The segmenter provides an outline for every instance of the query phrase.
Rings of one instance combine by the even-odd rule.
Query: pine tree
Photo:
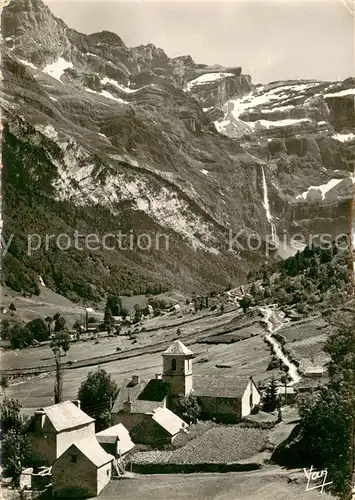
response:
[[[104,315],[104,326],[107,331],[110,332],[112,327],[113,327],[114,323],[113,315],[112,314],[111,309],[108,303],[107,303],[105,308]]]
[[[54,400],[55,404],[62,402],[63,385],[62,368],[60,361],[60,349],[56,349],[55,352],[56,374],[54,392]]]
[[[240,307],[243,309],[243,313],[245,314],[250,306],[251,306],[251,297],[245,295],[239,302]]]
[[[280,406],[279,398],[277,392],[277,386],[276,381],[274,377],[273,376],[270,382],[270,383],[267,387],[263,398],[262,405],[264,411],[267,412],[272,412],[277,408]]]

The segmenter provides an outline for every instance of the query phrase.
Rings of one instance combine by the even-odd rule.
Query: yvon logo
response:
[[[321,493],[323,492],[325,486],[332,484],[332,481],[326,483],[328,473],[327,469],[320,470],[318,471],[313,469],[313,464],[310,469],[303,469],[307,479],[306,491],[312,491],[310,490],[320,489]]]

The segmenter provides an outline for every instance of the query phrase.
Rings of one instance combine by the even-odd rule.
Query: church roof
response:
[[[132,403],[132,413],[148,413],[153,411],[160,406],[162,402],[168,393],[169,389],[169,384],[160,379],[152,379],[148,381],[144,380],[140,380],[136,385],[132,385],[131,379],[129,379],[124,381],[113,407],[112,412],[117,413],[123,410],[125,401],[126,403],[129,399]]]
[[[167,395],[169,391],[169,384],[161,379],[151,379],[143,389],[139,395],[138,400],[162,402]]]
[[[167,350],[163,352],[163,354],[178,355],[190,356],[194,354],[191,350],[186,347],[180,340],[175,340]]]
[[[250,380],[249,377],[227,376],[194,376],[193,381],[193,392],[194,396],[207,397],[234,398],[241,398],[243,395],[247,387]]]

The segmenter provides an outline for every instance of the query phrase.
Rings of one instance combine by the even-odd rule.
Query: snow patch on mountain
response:
[[[293,105],[288,105],[286,106],[272,107],[272,108],[264,110],[265,109],[260,110],[261,113],[268,113],[281,112],[288,111],[295,108],[294,107]]]
[[[281,127],[285,127],[303,124],[303,123],[307,122],[311,122],[311,120],[306,118],[301,118],[303,119],[288,119],[272,121],[266,120],[258,120],[254,122],[246,122],[250,126],[256,131],[261,130],[268,130],[272,128]]]
[[[138,89],[132,89],[123,85],[112,79],[107,77],[105,77],[99,81],[103,85],[110,84],[114,86],[120,90],[126,93],[133,93],[137,92],[142,89],[146,87],[147,86],[144,86]]]
[[[306,200],[308,195],[314,190],[319,191],[323,200],[325,199],[325,194],[329,191],[342,181],[344,179],[332,179],[325,184],[324,184],[316,186],[310,186],[307,191],[303,192],[302,194],[297,196],[296,199],[302,199]]]
[[[38,70],[38,68],[30,62],[26,60],[20,59],[21,58],[17,59],[24,65],[32,68],[33,69]]]
[[[201,75],[195,79],[191,80],[187,83],[187,89],[190,90],[193,86],[198,85],[202,85],[231,76],[236,76],[232,73],[224,73],[220,72],[218,73],[208,73]]]
[[[351,133],[344,134],[340,133],[336,133],[338,134],[334,134],[332,137],[337,140],[344,143],[352,140],[355,138],[355,134]]]
[[[302,83],[298,84],[292,83],[288,84],[282,83],[278,86],[270,88],[270,84],[258,87],[253,91],[242,97],[232,99],[225,104],[226,113],[223,119],[215,121],[215,126],[218,132],[233,137],[253,131],[256,132],[279,127],[283,127],[298,126],[303,124],[313,122],[308,118],[288,118],[287,115],[284,119],[276,120],[265,120],[261,119],[252,121],[248,120],[247,113],[273,114],[279,112],[288,112],[303,104],[290,104],[290,100],[299,99],[304,99],[313,87],[319,86],[319,82]]]
[[[64,59],[65,58],[59,57],[60,58],[56,61],[46,66],[45,67],[42,71],[52,77],[61,82],[61,78],[66,70],[70,68],[74,68],[72,62],[69,62]]]
[[[327,97],[339,97],[351,95],[355,95],[355,88],[353,89],[348,89],[333,93],[329,93],[324,95],[325,99]]]
[[[129,102],[123,100],[123,99],[115,97],[112,94],[105,90],[103,90],[100,92],[95,91],[89,88],[85,88],[86,91],[97,95],[100,96],[113,100],[122,104],[129,104]]]

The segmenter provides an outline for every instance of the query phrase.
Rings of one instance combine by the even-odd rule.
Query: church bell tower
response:
[[[163,360],[163,374],[162,379],[170,385],[170,395],[177,395],[182,394],[188,397],[191,393],[193,388],[192,379],[192,360],[195,356],[194,353],[178,340],[177,340],[162,354]]]

